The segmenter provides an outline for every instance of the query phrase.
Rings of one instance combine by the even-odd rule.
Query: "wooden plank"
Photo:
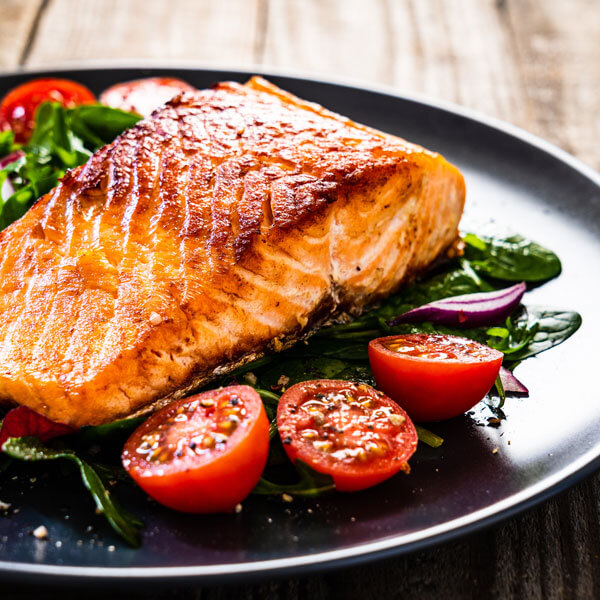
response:
[[[403,89],[408,89],[461,104],[500,118],[516,121],[523,121],[518,100],[520,92],[518,72],[515,67],[494,3],[477,0],[456,0],[451,3],[440,0],[424,2],[412,0],[393,4],[392,18],[395,37],[402,45],[396,54],[394,78],[394,86]]]
[[[263,62],[268,65],[287,66],[324,74],[392,85],[400,90],[423,93],[470,106],[501,117],[513,116],[518,107],[519,75],[511,61],[502,27],[494,4],[477,0],[457,0],[451,3],[443,0],[357,1],[336,0],[324,3],[317,0],[288,0],[270,2]]]
[[[18,66],[30,40],[30,36],[33,32],[37,16],[43,4],[42,0],[2,0],[0,8],[0,69],[5,70],[13,69]]]
[[[458,103],[511,122],[553,141],[596,167],[600,166],[600,148],[597,143],[600,131],[600,120],[596,116],[600,85],[600,11],[592,11],[587,0],[573,0],[569,2],[453,0],[386,0],[363,2],[359,0],[321,2],[317,0],[272,0],[269,5],[264,51],[261,57],[263,64],[309,71],[325,76],[342,77],[392,85],[401,91],[422,93]]]
[[[259,59],[267,65],[311,72],[315,74],[335,75],[391,84],[392,53],[390,48],[391,32],[386,3],[377,1],[349,0],[287,0],[283,1],[275,0],[269,3],[264,54]]]
[[[506,4],[506,19],[516,53],[522,84],[522,101],[527,105],[530,129],[578,156],[595,168],[600,170],[600,119],[598,115],[600,92],[600,9],[597,3],[591,3],[586,0],[570,0],[566,2],[541,2],[537,0],[514,0]]]
[[[120,0],[51,0],[40,21],[38,32],[27,61],[28,68],[68,61],[127,59],[150,59],[191,61],[224,65],[234,63],[242,66],[253,62],[257,28],[257,16],[260,0],[171,0],[167,2]]]
[[[598,169],[600,165],[600,120],[596,114],[600,90],[600,10],[587,0],[346,0],[218,0],[153,2],[132,0],[51,0],[43,16],[27,62],[31,66],[66,60],[117,58],[153,58],[192,59],[217,64],[234,62],[242,67],[256,61],[282,68],[309,71],[327,77],[344,77],[391,85],[400,91],[419,92],[456,102],[515,123],[559,144]],[[498,527],[443,546],[408,556],[319,576],[260,583],[250,586],[180,591],[177,598],[221,599],[252,597],[327,600],[342,597],[368,599],[395,597],[424,600],[428,598],[600,598],[600,474],[562,495]],[[29,0],[2,0],[0,66],[14,66],[22,55],[40,3]],[[171,598],[171,591],[116,595],[131,598]]]

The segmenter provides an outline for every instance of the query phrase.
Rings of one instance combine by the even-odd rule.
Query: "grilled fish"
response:
[[[59,185],[36,203],[25,216],[0,233],[0,400],[27,406],[53,420],[76,427],[107,422],[162,405],[263,354],[284,349],[325,322],[342,314],[356,315],[421,272],[456,239],[465,196],[464,180],[459,171],[438,154],[359,124],[285,92],[257,76],[244,85],[226,82],[207,90],[182,93],[95,154],[84,165],[67,173]]]

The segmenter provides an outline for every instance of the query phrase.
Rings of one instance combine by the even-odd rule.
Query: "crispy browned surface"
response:
[[[177,397],[214,375],[271,348],[276,350],[341,309],[352,312],[397,288],[403,280],[427,266],[455,237],[465,198],[462,175],[441,157],[399,139],[368,129],[283,92],[257,77],[245,85],[224,82],[213,89],[180,96],[97,153],[42,199],[20,220],[0,234],[0,398],[29,406],[52,419],[77,426],[112,421],[168,397]]]

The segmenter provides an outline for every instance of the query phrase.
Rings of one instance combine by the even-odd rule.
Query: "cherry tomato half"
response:
[[[284,449],[292,462],[300,459],[316,471],[330,475],[339,491],[355,491],[373,486],[401,471],[409,472],[408,460],[417,447],[417,436],[414,426],[405,412],[395,403],[382,393],[367,385],[335,380],[315,380],[294,385],[282,395],[278,406],[277,423]]]
[[[477,404],[491,388],[499,372],[503,357],[501,352],[471,340],[455,336],[432,334],[411,334],[378,338],[370,342],[368,349],[371,368],[378,387],[402,406],[415,421],[439,421],[462,414]]]
[[[195,91],[193,87],[181,80],[173,78],[166,78],[154,77],[116,84],[104,91],[100,97],[100,102],[111,107],[133,112],[145,117],[149,115],[157,108],[181,92],[188,91]]]
[[[266,463],[269,446],[269,424],[261,399],[253,389],[247,386],[231,386],[194,395],[173,403],[153,415],[134,431],[126,443],[121,457],[124,467],[139,486],[160,503],[179,511],[194,513],[229,512],[248,495],[258,481]]]
[[[0,103],[0,130],[12,129],[15,135],[15,142],[24,143],[28,140],[35,125],[35,113],[40,104],[47,101],[59,102],[66,107],[72,107],[82,104],[95,102],[95,96],[88,88],[71,80],[50,78],[32,80],[9,91]]]

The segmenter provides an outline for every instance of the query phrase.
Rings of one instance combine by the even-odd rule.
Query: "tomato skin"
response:
[[[414,426],[405,412],[389,398],[367,385],[338,380],[315,380],[296,384],[287,390],[280,399],[277,415],[277,422],[284,449],[292,462],[299,459],[317,471],[331,476],[338,491],[350,492],[365,489],[386,480],[400,471],[409,472],[408,460],[417,447],[417,435]],[[362,458],[341,457],[331,453],[351,453],[368,448]],[[322,444],[331,441],[333,448],[325,453],[315,448],[315,443]],[[387,450],[380,454],[368,450],[370,443],[375,443]],[[310,411],[320,400],[325,408],[318,411],[319,421]],[[318,432],[316,438],[306,439],[307,432]],[[394,425],[386,414],[392,414],[399,421]],[[361,402],[370,402],[373,406],[363,407]],[[374,417],[377,411],[385,416]],[[325,417],[321,425],[316,425]]]
[[[247,386],[231,386],[218,390],[211,390],[173,403],[154,414],[134,432],[126,443],[122,455],[122,462],[129,474],[143,490],[163,505],[182,512],[197,513],[231,512],[251,491],[259,480],[266,464],[269,447],[269,423],[261,399],[253,389]],[[137,453],[145,435],[151,434],[167,421],[168,432],[178,440],[185,439],[185,445],[193,438],[194,429],[185,430],[186,425],[171,421],[181,407],[189,407],[191,403],[214,400],[217,405],[232,398],[240,398],[247,413],[229,438],[223,451],[211,449],[203,457],[188,453],[182,457],[171,454],[165,463],[151,462]],[[206,424],[211,416],[201,415],[197,418]]]
[[[184,81],[179,79],[163,77],[151,77],[117,84],[105,90],[100,97],[100,102],[108,106],[121,109],[130,112],[134,112],[144,117],[149,115],[157,108],[169,100],[180,92],[191,91],[195,89]]]
[[[489,392],[498,374],[503,358],[502,353],[481,344],[453,336],[444,336],[424,334],[414,334],[402,336],[389,336],[372,340],[369,344],[368,351],[371,368],[378,387],[400,404],[415,421],[440,421],[460,415],[471,409]],[[461,343],[466,341],[479,347],[482,356],[475,360],[471,360],[467,357],[455,359],[431,358],[405,355],[389,349],[386,344],[404,340],[410,342],[416,338],[433,344],[430,350],[434,351],[439,338],[445,338],[451,343]]]
[[[33,80],[16,87],[7,93],[0,103],[0,130],[12,129],[15,135],[15,142],[24,143],[28,140],[35,125],[35,113],[40,104],[47,101],[60,102],[63,106],[71,108],[83,104],[95,102],[95,96],[88,88],[76,82],[70,80],[53,78],[42,78]]]
[[[76,431],[69,426],[52,421],[25,406],[19,406],[10,410],[5,416],[0,427],[0,451],[5,441],[12,437],[34,436],[44,442],[57,437],[72,434]]]

